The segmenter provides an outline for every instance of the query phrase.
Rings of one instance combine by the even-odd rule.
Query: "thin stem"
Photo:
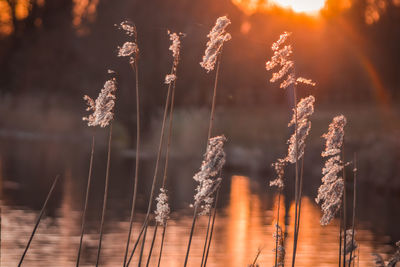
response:
[[[156,223],[154,231],[152,240],[150,249],[146,265],[146,267],[148,267],[150,262],[152,253],[154,246],[155,241],[157,233],[158,225],[158,223]]]
[[[354,238],[355,232],[354,234],[355,229],[355,225],[356,207],[356,192],[357,192],[356,188],[357,170],[357,156],[355,152],[354,154],[354,158],[353,163],[354,161],[353,178],[353,202],[352,221],[352,228],[351,247],[352,245],[350,252],[349,267],[351,267],[352,256],[353,252],[353,246]]]
[[[157,266],[160,267],[161,260],[163,248],[165,236],[166,228],[166,223],[165,225],[164,223],[163,228],[161,243],[159,255],[158,264]]]
[[[343,142],[342,150],[343,170],[343,181],[344,185],[343,202],[343,267],[346,267],[346,241],[347,233],[346,235],[347,225],[347,199],[346,194],[347,196],[346,189],[346,182],[345,167],[345,163],[344,144],[344,139]]]
[[[302,195],[303,183],[304,165],[304,154],[301,160],[300,177],[299,195],[298,208],[297,228],[296,237],[296,243],[298,239],[300,225],[301,207]]]
[[[162,188],[166,189],[165,188],[167,178],[168,168],[169,159],[170,147],[172,135],[172,131],[173,113],[174,106],[175,90],[175,81],[173,82],[171,100],[169,115],[169,123],[167,144],[165,160],[163,176],[162,183]],[[154,244],[156,236],[157,235],[153,235],[152,244]],[[163,233],[166,229],[166,225],[164,225],[163,229]],[[148,261],[147,265],[150,262]],[[150,254],[151,256],[151,251]]]
[[[221,185],[219,185],[215,198],[214,209],[213,218],[211,226],[211,230],[209,238],[207,250],[205,259],[204,263],[204,267],[206,267],[207,262],[210,248],[212,239],[215,222],[216,214],[217,210],[217,206],[218,202],[219,192]]]
[[[94,152],[95,142],[95,138],[94,133],[92,137],[90,160],[88,177],[87,184],[85,200],[83,213],[82,216],[81,232],[78,252],[76,264],[76,267],[78,267],[80,262],[80,258],[83,240],[85,223],[86,219],[86,215],[89,197],[91,181],[92,172],[93,164]]]
[[[275,245],[275,267],[278,267],[277,263],[278,259],[278,241],[279,243],[278,236],[279,232],[278,231],[279,222],[280,214],[280,202],[281,194],[282,190],[280,188],[279,190],[278,199],[277,216],[276,231],[275,236],[276,240]]]
[[[298,125],[297,103],[297,89],[296,85],[293,85],[294,106],[295,120],[295,212],[294,235],[293,248],[292,263],[292,267],[296,266],[295,265],[295,261],[297,246],[297,239],[296,235],[297,231],[297,227],[298,205],[299,189],[298,158],[298,131],[297,133]]]
[[[208,240],[210,228],[211,224],[212,214],[210,211],[209,215],[207,227],[206,236],[203,249],[203,252],[201,264],[200,266],[203,266],[204,261],[206,252],[206,250],[208,242],[207,242]]]
[[[261,252],[261,249],[259,248],[257,253],[252,263],[251,267],[256,267],[256,263],[259,256]]]
[[[144,224],[143,224],[140,232],[137,239],[136,240],[133,248],[128,261],[127,262],[126,267],[128,267],[132,259],[138,245],[143,233],[145,228],[147,224],[147,221],[145,221]]]
[[[215,109],[216,99],[217,89],[219,74],[222,51],[222,47],[221,50],[219,57],[218,55],[218,60],[217,65],[215,78],[214,85],[212,102],[210,118],[209,123],[208,136],[207,141],[207,145],[208,143],[208,141],[211,137],[212,132],[213,124],[215,113]]]
[[[217,91],[218,80],[219,76],[220,64],[221,61],[222,47],[220,53],[218,56],[217,66],[216,71],[214,84],[212,101],[210,117],[209,122],[209,126],[207,139],[206,150],[207,150],[209,140],[211,137],[212,131],[215,112],[216,97]],[[188,244],[187,251],[185,259],[185,263],[184,266],[188,265],[187,264],[190,248],[193,234],[197,215],[197,204],[195,207],[192,225]]]
[[[107,202],[109,187],[109,179],[110,167],[111,151],[112,131],[112,122],[110,125],[109,135],[108,146],[107,165],[106,170],[105,187],[103,199],[103,203],[101,220],[100,229],[99,240],[97,254],[96,263],[96,267],[99,265],[100,255],[102,243],[104,225]]]
[[[168,89],[166,101],[164,110],[163,119],[160,137],[155,168],[154,173],[151,190],[145,221],[148,221],[152,205],[155,188],[156,180],[158,172],[159,164],[162,151],[162,146],[164,138],[165,125],[168,107],[169,106],[171,91],[172,84],[169,84]],[[142,259],[143,252],[145,244],[147,231],[147,224],[144,230],[144,231],[141,249],[139,259],[139,265],[137,266],[140,266]]]
[[[132,203],[130,215],[130,221],[128,235],[125,252],[123,266],[126,267],[127,256],[129,251],[129,247],[132,230],[135,207],[137,195],[138,177],[139,166],[140,156],[140,106],[139,89],[138,64],[136,59],[135,61],[134,68],[132,64],[131,65],[135,73],[136,93],[136,149],[135,170],[134,185],[132,199]]]
[[[40,212],[36,220],[36,222],[30,237],[26,246],[19,262],[18,267],[20,267],[22,264],[25,256],[29,248],[37,229],[40,223],[42,217],[44,213],[46,207],[50,198],[59,179],[60,175],[57,175],[52,185]]]
[[[342,249],[342,235],[343,219],[343,213],[341,209],[340,212],[340,217],[339,234],[339,267],[341,267],[341,261],[342,251],[341,253]]]
[[[187,252],[186,253],[184,267],[186,267],[188,260],[191,244],[192,239],[194,231],[197,215],[197,211],[198,207],[199,206],[195,205],[194,211],[192,224],[190,233],[189,240],[187,248]]]
[[[169,115],[169,122],[168,137],[167,142],[166,153],[164,169],[162,184],[162,188],[165,188],[168,170],[169,156],[170,152],[170,148],[172,136],[173,116],[174,105],[175,93],[175,86],[176,88],[175,81],[173,83],[172,90],[171,101]]]

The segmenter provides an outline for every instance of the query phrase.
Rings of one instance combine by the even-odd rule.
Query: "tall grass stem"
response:
[[[34,226],[33,230],[22,255],[19,262],[18,267],[20,267],[22,264],[25,256],[29,248],[37,229],[40,223],[42,217],[44,213],[46,207],[50,198],[59,179],[60,175],[57,175],[52,185],[44,203],[40,212],[36,220],[35,226]]]
[[[80,240],[77,258],[76,263],[76,267],[78,267],[80,262],[80,258],[83,240],[85,224],[86,220],[86,215],[90,191],[91,179],[92,175],[93,161],[94,156],[95,138],[94,133],[92,137],[91,148],[90,161],[89,166],[89,170],[87,182],[86,192],[85,199],[84,208],[82,216],[81,231]]]
[[[109,178],[110,168],[111,152],[112,132],[113,125],[114,124],[110,123],[110,126],[108,144],[107,163],[106,170],[105,187],[104,191],[103,202],[102,213],[100,227],[99,240],[97,253],[96,262],[96,267],[98,267],[100,259],[100,255],[101,251],[103,234],[104,224],[106,212],[108,195],[109,187]]]
[[[127,257],[129,250],[130,240],[132,231],[134,214],[136,202],[137,195],[138,177],[140,157],[140,102],[139,87],[139,83],[138,64],[136,59],[135,63],[130,65],[135,73],[135,81],[136,103],[136,149],[135,170],[134,185],[133,189],[132,200],[130,215],[130,221],[129,225],[128,236],[125,250],[123,266],[126,266]]]
[[[352,220],[352,229],[351,246],[353,246],[355,231],[355,224],[356,211],[356,207],[357,187],[357,182],[356,184],[357,178],[357,157],[356,153],[354,153],[353,166],[353,201]],[[353,252],[353,248],[350,250],[349,267],[351,267],[352,256]]]

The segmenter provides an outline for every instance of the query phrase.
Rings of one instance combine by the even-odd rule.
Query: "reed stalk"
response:
[[[280,214],[280,200],[282,191],[283,190],[279,189],[278,198],[277,216],[276,229],[276,234],[275,232],[276,237],[275,248],[275,267],[278,267],[277,263],[278,259],[278,240],[279,242],[278,235],[278,230]]]
[[[158,264],[157,266],[159,267],[161,262],[162,255],[164,242],[166,229],[166,225],[163,225],[163,229],[161,242],[159,255],[158,260]]]
[[[109,179],[110,167],[111,151],[112,131],[112,123],[110,123],[110,126],[108,144],[107,163],[106,170],[105,187],[104,191],[103,202],[102,213],[100,227],[99,240],[97,253],[96,262],[96,267],[98,267],[100,259],[100,256],[102,244],[103,232],[105,218],[107,205],[108,194],[109,188]]]
[[[169,160],[170,146],[171,145],[172,133],[173,112],[174,107],[175,91],[175,87],[176,85],[174,80],[172,88],[171,102],[169,114],[168,138],[167,140],[166,155],[165,160],[163,177],[162,184],[162,188],[164,188],[165,189],[167,177]],[[163,228],[162,240],[160,248],[159,261],[160,263],[162,251],[164,243],[165,233],[167,225],[165,224],[164,223]],[[153,243],[156,237],[154,234],[152,242]]]
[[[208,133],[207,138],[207,142],[206,149],[208,145],[208,141],[211,137],[213,125],[213,123],[215,115],[215,109],[217,90],[218,80],[219,76],[220,64],[221,61],[222,47],[219,56],[218,54],[216,73],[214,83],[213,93],[211,109],[210,115]],[[191,243],[192,239],[192,236],[194,232],[194,227],[197,217],[196,210],[197,212],[197,207],[196,205],[193,218],[191,230],[188,244],[187,249],[186,257],[185,258],[185,262],[184,266],[186,266],[190,250]]]
[[[206,252],[207,248],[209,233],[211,224],[212,214],[210,211],[208,218],[207,228],[206,233],[206,237],[204,242],[203,251],[202,259],[201,264],[200,266],[202,267],[204,262]]]
[[[26,255],[34,236],[39,225],[42,217],[44,213],[45,209],[57,183],[59,179],[60,175],[57,175],[52,185],[43,205],[41,210],[36,220],[35,226],[34,226],[33,230],[22,255],[19,262],[18,267],[19,267],[22,265],[25,255]]]
[[[343,196],[343,267],[346,267],[346,238],[347,220],[347,202],[346,183],[345,166],[345,162],[344,145],[344,141],[343,139],[342,153],[343,169],[342,173],[344,185]]]
[[[126,266],[127,257],[129,250],[129,246],[131,237],[135,207],[137,195],[138,177],[140,157],[140,102],[139,89],[138,64],[136,59],[133,64],[130,64],[132,69],[135,73],[135,81],[136,103],[136,149],[135,170],[134,185],[133,189],[132,200],[130,215],[130,219],[128,235],[125,252],[123,266]],[[137,37],[135,33],[135,41],[137,44]]]
[[[156,237],[157,233],[158,225],[156,222],[155,226],[152,240],[150,249],[146,265],[146,267],[148,267],[151,259],[152,252],[153,250]]]
[[[192,239],[194,231],[196,221],[197,213],[198,206],[196,204],[194,208],[194,212],[193,216],[191,229],[189,237],[189,241],[187,246],[187,250],[185,258],[184,267],[188,266],[187,265],[190,249]]]
[[[293,98],[294,102],[295,124],[295,214],[294,235],[293,248],[292,263],[292,267],[296,266],[295,265],[295,261],[297,246],[297,226],[298,208],[299,186],[298,155],[298,135],[297,130],[298,126],[298,122],[297,107],[296,109],[297,103],[297,86],[293,84]]]
[[[218,202],[219,192],[221,185],[221,183],[218,187],[217,192],[215,198],[214,208],[212,224],[211,225],[211,230],[209,238],[207,250],[203,266],[205,267],[207,263],[209,252],[211,244],[213,232],[214,227],[215,223],[216,214],[217,210],[217,206]]]
[[[302,195],[303,185],[304,166],[304,158],[305,152],[301,160],[300,177],[299,195],[299,203],[298,210],[297,227],[296,237],[298,241],[298,238],[299,230],[300,226],[301,208]]]
[[[256,263],[258,258],[261,253],[261,248],[259,248],[255,257],[251,265],[249,266],[254,267],[256,267]]]
[[[355,230],[355,226],[356,208],[356,199],[357,189],[356,185],[357,175],[357,156],[355,152],[353,162],[354,166],[353,171],[353,200],[352,219],[352,232],[351,243],[349,243],[353,246]],[[351,263],[352,259],[353,249],[350,250],[349,267],[351,267]]]
[[[86,191],[84,207],[82,218],[81,231],[80,240],[77,258],[76,263],[76,267],[78,267],[80,262],[80,258],[83,240],[85,224],[86,220],[86,215],[89,197],[91,181],[93,164],[94,153],[95,141],[95,137],[93,133],[91,145],[91,150],[89,167],[89,171],[88,175]]]
[[[340,209],[340,217],[339,234],[339,267],[341,267],[341,263],[342,247],[342,236],[343,220],[343,213]]]
[[[151,208],[153,201],[154,194],[158,171],[162,150],[162,145],[164,140],[164,136],[166,120],[168,108],[170,101],[170,99],[172,84],[169,84],[167,94],[165,106],[164,111],[161,131],[160,136],[159,145],[157,155],[156,163],[154,173],[151,190],[148,206],[146,215],[145,220],[145,222],[148,222],[151,210]],[[143,236],[140,253],[138,266],[142,265],[141,264],[146,238],[148,223],[145,223],[145,227],[144,229]],[[175,67],[172,67],[172,71],[173,69]]]
[[[138,245],[141,239],[143,233],[147,223],[146,221],[142,226],[141,230],[140,231],[137,239],[136,240],[131,253],[129,258],[126,264],[126,266],[130,266],[129,265],[132,259]]]

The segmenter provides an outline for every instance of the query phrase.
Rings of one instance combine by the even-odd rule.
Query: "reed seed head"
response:
[[[308,97],[301,99],[297,105],[292,118],[288,125],[289,127],[295,125],[296,121],[296,115],[297,117],[297,128],[288,141],[289,146],[288,149],[288,154],[285,160],[290,163],[294,163],[301,158],[304,154],[305,144],[305,140],[309,133],[311,128],[311,123],[308,118],[314,113],[314,105],[315,99],[312,95],[308,96]],[[296,137],[297,139],[297,152],[296,149]],[[297,153],[297,160],[296,157],[296,151]]]
[[[266,62],[266,70],[269,71],[279,67],[280,69],[272,74],[272,78],[269,81],[273,83],[281,80],[280,87],[281,88],[285,89],[293,85],[300,83],[315,86],[315,84],[312,80],[303,78],[302,77],[296,78],[295,71],[294,61],[292,59],[293,50],[291,45],[284,45],[288,38],[290,37],[291,33],[285,31],[280,37],[278,41],[274,42],[271,48],[274,53],[270,60]]]
[[[168,202],[168,199],[167,190],[163,188],[161,188],[158,196],[156,199],[157,204],[156,205],[155,215],[156,215],[155,219],[157,223],[159,223],[161,225],[165,225],[167,220],[169,219],[170,209]]]
[[[207,72],[214,70],[217,59],[221,51],[223,44],[231,39],[231,35],[225,31],[226,27],[232,22],[225,16],[223,16],[218,18],[215,25],[208,35],[209,39],[202,61],[200,64]]]
[[[216,178],[225,163],[225,159],[226,155],[223,149],[224,144],[226,141],[225,135],[214,137],[209,139],[208,146],[199,172],[196,173],[193,178],[198,184],[194,198],[194,206],[200,206],[203,210],[202,214],[207,214],[210,212],[211,206],[214,200],[213,194],[217,189],[223,178]]]
[[[166,75],[165,78],[165,84],[170,84],[176,80],[177,79],[176,72],[179,61],[180,55],[181,44],[180,37],[185,35],[181,33],[177,34],[178,33],[171,33],[169,30],[168,33],[170,37],[171,42],[172,42],[169,48],[170,51],[172,51],[173,61],[173,66],[172,73]]]
[[[86,102],[88,106],[86,110],[94,112],[87,117],[83,117],[82,119],[88,122],[88,126],[96,126],[105,127],[109,125],[112,120],[114,116],[113,108],[114,108],[116,98],[114,94],[117,88],[116,83],[115,77],[105,82],[104,86],[101,91],[96,100],[93,99],[86,95],[83,98]]]
[[[170,84],[174,81],[175,81],[177,77],[176,76],[175,74],[167,74],[165,78],[165,84]]]
[[[342,115],[335,117],[329,127],[328,133],[324,134],[323,136],[326,140],[326,144],[325,151],[322,152],[322,157],[329,157],[325,162],[325,164],[322,170],[322,183],[318,190],[318,197],[315,199],[318,204],[322,203],[321,208],[323,212],[323,215],[320,221],[321,225],[327,225],[334,217],[342,205],[342,197],[344,189],[344,183],[343,178],[338,175],[344,169],[344,164],[340,157],[340,153],[343,143],[344,131],[344,127],[346,123],[346,118]]]
[[[120,29],[124,31],[126,35],[131,36],[136,36],[136,26],[131,22],[127,20],[124,21],[123,21],[118,25],[116,26]]]
[[[118,26],[118,28],[124,31],[126,35],[130,36],[128,37],[133,37],[134,40],[129,41],[125,42],[122,46],[118,46],[118,57],[128,57],[129,59],[129,63],[132,64],[134,63],[137,56],[139,52],[139,49],[137,43],[137,37],[136,26],[131,23],[132,22],[126,21],[122,21]]]
[[[346,116],[340,115],[335,117],[329,127],[328,133],[324,134],[323,136],[326,140],[325,151],[323,151],[321,155],[324,157],[332,156],[340,153],[340,150],[342,146],[344,137],[344,126],[346,125],[347,121],[345,117]]]
[[[283,159],[278,159],[278,161],[272,164],[276,173],[277,177],[275,180],[271,181],[270,182],[270,186],[277,186],[281,191],[284,187],[284,172],[287,162]]]

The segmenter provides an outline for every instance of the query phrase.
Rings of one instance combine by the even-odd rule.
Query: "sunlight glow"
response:
[[[248,15],[252,14],[258,11],[265,11],[270,10],[275,7],[283,9],[292,10],[293,12],[300,13],[313,16],[318,14],[325,6],[327,0],[232,0],[233,3],[239,7]],[[350,0],[337,0],[336,5],[343,2],[347,2]]]
[[[326,0],[271,0],[271,4],[275,4],[278,6],[285,8],[291,9],[295,12],[300,13],[306,13],[311,14],[318,13],[325,5]]]

